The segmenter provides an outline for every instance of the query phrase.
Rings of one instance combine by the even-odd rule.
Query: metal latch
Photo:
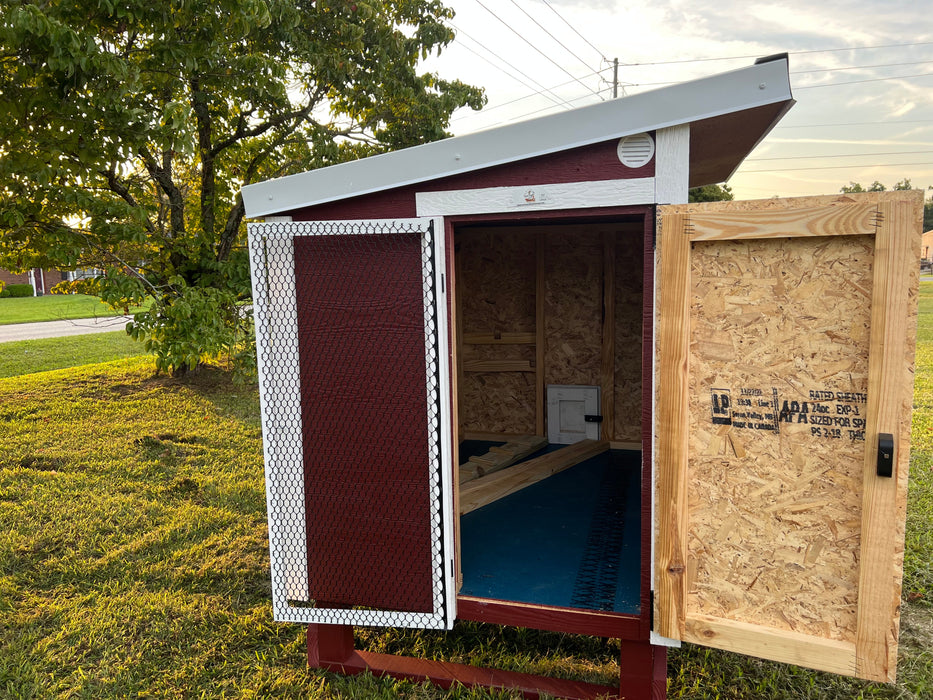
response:
[[[893,476],[894,451],[894,438],[892,434],[886,433],[879,433],[878,440],[877,473],[878,477],[887,477],[889,478]]]
[[[603,421],[603,417],[600,415],[585,414],[584,417],[585,422],[592,423],[600,423]]]

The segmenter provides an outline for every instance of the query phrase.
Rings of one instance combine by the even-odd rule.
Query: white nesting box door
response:
[[[600,406],[600,390],[598,386],[556,385],[547,385],[547,435],[549,443],[558,444],[572,444],[585,439],[598,440],[600,435],[600,422],[592,418],[599,418]],[[588,422],[587,417],[592,417]]]

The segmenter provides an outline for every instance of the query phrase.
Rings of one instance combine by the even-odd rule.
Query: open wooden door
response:
[[[267,493],[274,616],[276,620],[329,624],[451,628],[455,615],[450,397],[444,235],[440,219],[385,221],[283,222],[251,224],[249,229]]]
[[[655,631],[663,636],[867,679],[893,682],[895,676],[909,452],[922,192],[887,193],[660,207],[656,433],[657,459],[655,579]]]

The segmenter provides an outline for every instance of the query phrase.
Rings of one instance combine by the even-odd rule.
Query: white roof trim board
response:
[[[523,160],[653,130],[684,124],[770,104],[792,101],[787,58],[780,58],[744,68],[627,97],[607,101],[542,117],[280,178],[256,183],[242,188],[246,217],[255,218]]]

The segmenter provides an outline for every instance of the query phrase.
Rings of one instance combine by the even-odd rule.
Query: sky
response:
[[[920,190],[933,185],[933,5],[921,0],[775,0],[771,2],[724,0],[708,3],[679,0],[630,1],[626,0],[443,0],[456,14],[452,23],[458,38],[439,55],[425,62],[425,69],[484,88],[489,102],[479,114],[465,108],[454,114],[449,130],[458,135],[613,98],[613,60],[618,59],[619,97],[751,65],[756,57],[788,52],[795,105],[728,181],[738,199],[835,193],[852,181],[867,187],[876,180],[890,188],[907,177]]]

